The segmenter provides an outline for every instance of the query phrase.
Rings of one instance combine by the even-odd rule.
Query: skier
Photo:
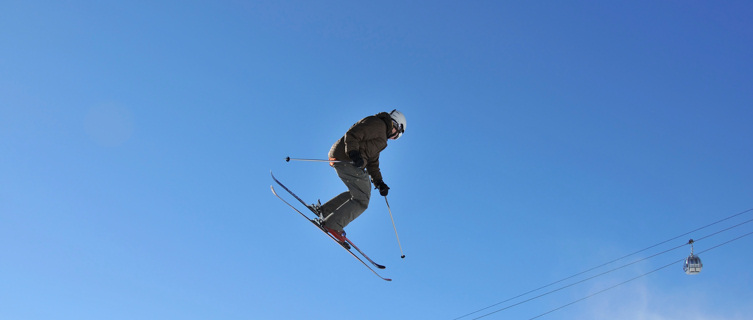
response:
[[[329,156],[332,165],[340,178],[349,190],[341,193],[322,205],[313,204],[309,206],[319,214],[319,219],[325,229],[341,242],[345,242],[345,227],[363,213],[368,207],[371,191],[370,176],[375,188],[379,190],[379,194],[386,197],[390,188],[384,183],[379,166],[379,153],[386,148],[388,140],[396,140],[404,133],[406,125],[406,118],[400,111],[394,110],[388,113],[382,112],[362,119],[353,125],[330,149]]]

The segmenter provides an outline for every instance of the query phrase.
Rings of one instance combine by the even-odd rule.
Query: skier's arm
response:
[[[373,181],[382,181],[383,177],[382,177],[379,165],[379,158],[378,156],[374,159],[370,159],[370,160],[367,165],[367,170]]]

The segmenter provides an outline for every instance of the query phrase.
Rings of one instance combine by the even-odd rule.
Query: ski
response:
[[[307,203],[290,190],[275,177],[272,172],[270,172],[272,177],[274,181],[289,193],[295,198],[304,206],[308,208],[317,217],[318,213],[306,204]],[[348,238],[345,235],[344,237],[349,245],[350,244],[358,252],[368,261],[376,267],[380,269],[384,269],[387,268],[383,265],[379,264],[374,261],[364,253]],[[301,213],[305,217],[314,223],[318,226],[320,225]],[[329,235],[323,228],[322,230]],[[341,245],[345,245],[341,243]]]
[[[347,242],[348,243],[354,248],[366,259],[376,267],[380,269],[385,269],[386,267],[382,265],[377,263],[370,258],[357,247],[350,239],[345,236],[343,236]]]
[[[371,262],[376,265],[379,266],[379,265],[370,260],[367,256],[362,253],[350,240],[346,238],[347,243],[342,243],[335,238],[325,230],[321,227],[317,221],[313,219],[309,219],[306,215],[280,196],[275,190],[273,186],[270,186],[272,193],[278,198],[303,217],[314,225],[321,231],[325,233],[328,237],[334,241],[344,249],[352,256],[360,262],[373,273],[378,277],[386,281],[392,281],[392,279],[386,278],[380,275],[365,262],[359,257],[355,254],[346,246],[348,243],[357,249],[358,252],[360,253]],[[300,201],[298,197],[283,185],[279,181],[275,179],[275,181]],[[384,269],[383,265],[380,269]],[[305,206],[305,202],[303,202]]]

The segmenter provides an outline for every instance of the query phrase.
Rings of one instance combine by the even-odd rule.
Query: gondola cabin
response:
[[[687,275],[692,275],[700,273],[703,266],[700,258],[697,256],[691,253],[685,260],[683,269]]]

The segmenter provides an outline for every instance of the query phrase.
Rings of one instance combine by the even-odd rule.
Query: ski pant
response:
[[[336,196],[321,206],[322,212],[325,218],[325,225],[341,233],[345,227],[363,213],[367,208],[369,203],[371,190],[371,184],[368,173],[364,169],[356,167],[348,163],[335,163],[333,166],[338,175],[349,190]]]

